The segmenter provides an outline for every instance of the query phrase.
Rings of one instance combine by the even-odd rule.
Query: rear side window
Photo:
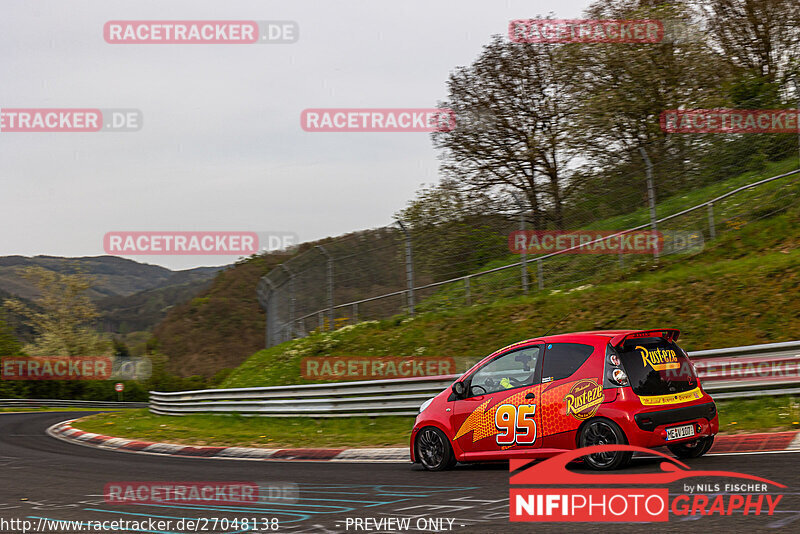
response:
[[[594,350],[593,346],[583,344],[571,343],[554,343],[548,345],[544,356],[543,371],[542,375],[543,379],[548,379],[557,380],[569,377],[577,371],[587,360]]]

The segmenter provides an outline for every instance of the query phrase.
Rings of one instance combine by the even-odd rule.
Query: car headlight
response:
[[[431,398],[422,403],[421,407],[420,405],[419,413],[421,413],[431,404],[434,399],[435,398]]]

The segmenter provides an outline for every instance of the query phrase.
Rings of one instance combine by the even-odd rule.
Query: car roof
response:
[[[543,342],[554,341],[562,341],[562,342],[579,337],[591,337],[612,338],[618,335],[624,335],[640,331],[638,330],[598,330],[594,331],[584,331],[544,336],[529,339],[520,343],[525,343],[537,341]]]
[[[564,334],[552,336],[548,336],[548,338],[565,337],[579,335],[590,335],[608,337],[610,338],[620,334],[629,334],[634,332],[638,332],[640,330],[597,330],[593,331],[584,331]]]
[[[680,333],[678,330],[664,329],[654,330],[628,329],[626,330],[604,330],[584,331],[569,333],[537,337],[517,342],[502,348],[495,351],[478,362],[469,370],[465,374],[467,374],[480,365],[492,358],[500,354],[515,348],[537,343],[562,342],[589,342],[590,338],[601,342],[610,341],[616,338],[620,339],[629,334],[641,332],[642,333],[655,333],[659,331],[668,331],[676,333],[675,338]]]
[[[518,342],[500,350],[504,350],[519,345],[523,345],[536,342],[544,343],[549,342],[565,342],[576,341],[580,338],[604,338],[610,340],[616,337],[639,332],[649,332],[652,330],[632,329],[606,330],[583,331],[568,333],[551,335],[533,338]]]

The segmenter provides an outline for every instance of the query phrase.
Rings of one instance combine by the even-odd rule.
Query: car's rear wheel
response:
[[[668,445],[668,449],[678,458],[685,459],[697,458],[708,452],[713,444],[714,440],[714,436],[708,436],[710,437],[700,438],[694,441],[687,443],[683,443]]]
[[[449,441],[443,432],[437,428],[433,427],[425,427],[419,433],[416,439],[416,449],[417,457],[424,468],[430,471],[439,471],[451,468],[456,464],[456,459]]]
[[[609,445],[628,444],[623,432],[617,424],[610,420],[602,418],[597,418],[586,423],[581,430],[578,444],[580,448],[598,445]],[[602,470],[609,470],[623,468],[630,460],[633,454],[628,451],[611,451],[583,456],[584,461],[591,469]]]

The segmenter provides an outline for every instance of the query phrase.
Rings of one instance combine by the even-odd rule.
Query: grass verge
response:
[[[749,399],[737,399],[717,402],[719,412],[721,433],[737,433],[744,432],[800,430],[800,397],[785,396],[767,397]]]
[[[230,446],[276,448],[406,447],[414,417],[338,418],[321,419],[293,418],[246,417],[234,415],[194,415],[182,417],[159,416],[142,409],[91,415],[75,421],[72,426],[85,431],[131,439],[205,446]],[[800,397],[783,396],[718,402],[721,433],[731,433],[800,430]]]
[[[118,437],[148,441],[208,446],[231,446],[273,448],[325,448],[377,446],[407,446],[414,417],[391,416],[370,418],[292,418],[246,417],[235,415],[191,415],[179,417],[154,415],[145,409],[91,415],[74,422],[73,426],[85,431]]]
[[[344,327],[333,332],[319,332],[256,353],[229,374],[222,387],[231,388],[308,383],[301,375],[302,358],[322,356],[424,356],[455,357],[461,373],[470,364],[506,345],[543,334],[560,318],[565,317],[552,333],[621,328],[641,329],[673,327],[682,330],[681,345],[689,351],[800,339],[800,299],[796,299],[800,286],[800,248],[787,248],[710,263],[694,262],[673,265],[668,269],[643,272],[634,280],[585,287],[570,291],[542,291],[535,295],[499,300],[492,303],[418,315],[414,318],[399,317],[382,321],[372,321]]]

